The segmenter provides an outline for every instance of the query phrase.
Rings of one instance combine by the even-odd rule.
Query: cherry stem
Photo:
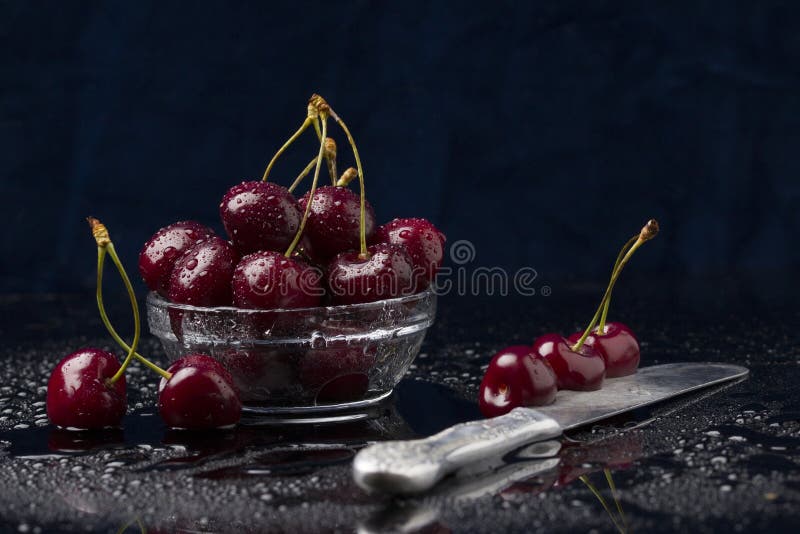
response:
[[[96,298],[101,319],[108,332],[117,344],[125,350],[130,352],[132,347],[128,346],[117,333],[110,321],[105,310],[104,306],[102,290],[103,270],[105,251],[105,247],[98,247],[98,263],[97,286]],[[143,364],[169,381],[172,375],[147,359],[137,352],[133,352],[133,356]]]
[[[366,237],[365,214],[366,210],[365,205],[366,200],[364,182],[364,176],[363,169],[359,154],[353,137],[346,125],[334,111],[335,110],[329,108],[330,115],[342,129],[345,133],[354,155],[358,172],[360,191],[360,251],[359,258],[366,259],[370,256],[367,250]]]
[[[316,130],[317,126],[314,118],[307,116],[303,123],[298,129],[284,144],[276,153],[270,161],[263,175],[262,180],[265,183],[268,179],[269,173],[277,160],[294,141],[313,123]]]
[[[595,327],[603,309],[611,294],[614,286],[618,278],[624,267],[638,248],[651,239],[658,233],[659,229],[657,221],[651,219],[642,229],[633,244],[627,251],[617,266],[607,287],[599,306],[592,319],[580,338],[571,348],[572,351],[578,351],[583,345],[586,339]]]
[[[325,145],[325,154],[328,170],[332,185],[336,185],[338,176],[337,167],[337,146],[334,140],[327,136],[324,141]]]
[[[293,192],[306,176],[315,165],[317,161],[317,157],[314,157],[303,170],[288,189],[289,192]]]
[[[625,534],[626,532],[621,525],[619,525],[607,503],[603,497],[593,484],[589,481],[586,475],[581,475],[579,478],[587,487],[597,499],[598,499],[614,525],[622,534]],[[619,506],[619,503],[616,504]]]
[[[137,300],[129,279],[116,253],[113,243],[109,242],[105,247],[98,247],[110,255],[119,272],[125,286],[132,308],[134,320],[134,337],[130,347],[127,348],[128,353],[123,363],[117,371],[108,382],[112,385],[119,380],[124,374],[132,359],[140,340],[141,328],[141,324]],[[99,268],[102,268],[102,258],[99,258]]]
[[[121,367],[108,382],[112,384],[121,378],[130,362],[131,358],[135,357],[141,362],[168,380],[171,378],[171,374],[165,371],[142,356],[136,350],[140,337],[140,319],[138,303],[130,281],[111,241],[106,227],[97,219],[90,217],[86,219],[91,227],[98,249],[96,292],[96,297],[98,308],[102,321],[112,338],[128,353]],[[134,317],[135,330],[133,343],[130,347],[122,340],[113,327],[108,317],[104,306],[102,290],[105,257],[107,253],[111,256],[127,290]]]
[[[312,203],[313,203],[323,159],[325,155],[325,140],[327,132],[327,112],[321,111],[320,118],[322,123],[320,147],[316,161],[316,165],[311,187],[302,220],[294,238],[292,242],[289,246],[285,254],[286,258],[290,258],[302,236],[310,211]]]
[[[626,252],[638,238],[637,234],[627,241],[620,251],[616,259],[611,275],[613,277],[614,272],[617,270]],[[598,332],[603,333],[604,331],[607,317],[610,306],[611,296],[609,296],[605,303],[597,328]]]

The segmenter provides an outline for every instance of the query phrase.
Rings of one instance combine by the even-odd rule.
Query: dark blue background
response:
[[[536,268],[542,277],[603,280],[620,244],[651,216],[661,220],[663,234],[636,259],[640,272],[677,276],[785,271],[799,268],[800,254],[793,244],[800,228],[800,8],[795,2],[575,2],[551,0],[513,3],[408,2],[294,3],[292,8],[272,2],[0,2],[0,161],[4,226],[0,272],[1,292],[82,291],[94,285],[95,249],[82,217],[92,213],[107,222],[124,260],[132,269],[141,243],[159,227],[178,219],[195,218],[217,226],[217,204],[227,188],[240,180],[259,177],[273,152],[304,118],[306,100],[313,91],[323,94],[353,130],[365,163],[368,195],[382,221],[397,216],[427,216],[453,240],[470,239],[478,250],[477,264]],[[277,165],[273,178],[287,185],[316,150],[310,137]]]

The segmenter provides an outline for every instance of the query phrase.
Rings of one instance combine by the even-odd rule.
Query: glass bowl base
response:
[[[244,403],[242,407],[244,424],[307,424],[348,422],[371,418],[381,415],[380,406],[392,395],[393,390],[376,392],[371,396],[354,401],[320,405],[298,406],[274,406]]]

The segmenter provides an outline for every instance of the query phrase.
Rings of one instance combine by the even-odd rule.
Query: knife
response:
[[[622,413],[700,389],[747,376],[748,370],[741,366],[717,363],[672,363],[642,368],[634,375],[606,380],[600,390],[589,392],[559,391],[553,404],[535,409],[529,408],[516,408],[503,416],[458,424],[430,437],[416,440],[379,442],[362,449],[353,460],[353,475],[356,483],[365,490],[399,494],[419,493],[428,490],[446,475],[481,459],[506,453],[528,443],[556,438],[566,431]]]

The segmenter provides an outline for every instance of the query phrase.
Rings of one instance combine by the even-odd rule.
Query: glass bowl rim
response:
[[[156,292],[151,290],[147,295],[147,306],[159,307],[192,312],[211,313],[228,313],[232,312],[249,314],[262,313],[287,313],[310,312],[326,313],[335,312],[345,312],[349,311],[358,312],[382,308],[388,304],[393,305],[399,305],[421,301],[431,297],[435,298],[437,294],[430,286],[423,291],[409,295],[365,303],[296,308],[274,308],[270,309],[244,308],[229,306],[205,307],[171,302]]]

